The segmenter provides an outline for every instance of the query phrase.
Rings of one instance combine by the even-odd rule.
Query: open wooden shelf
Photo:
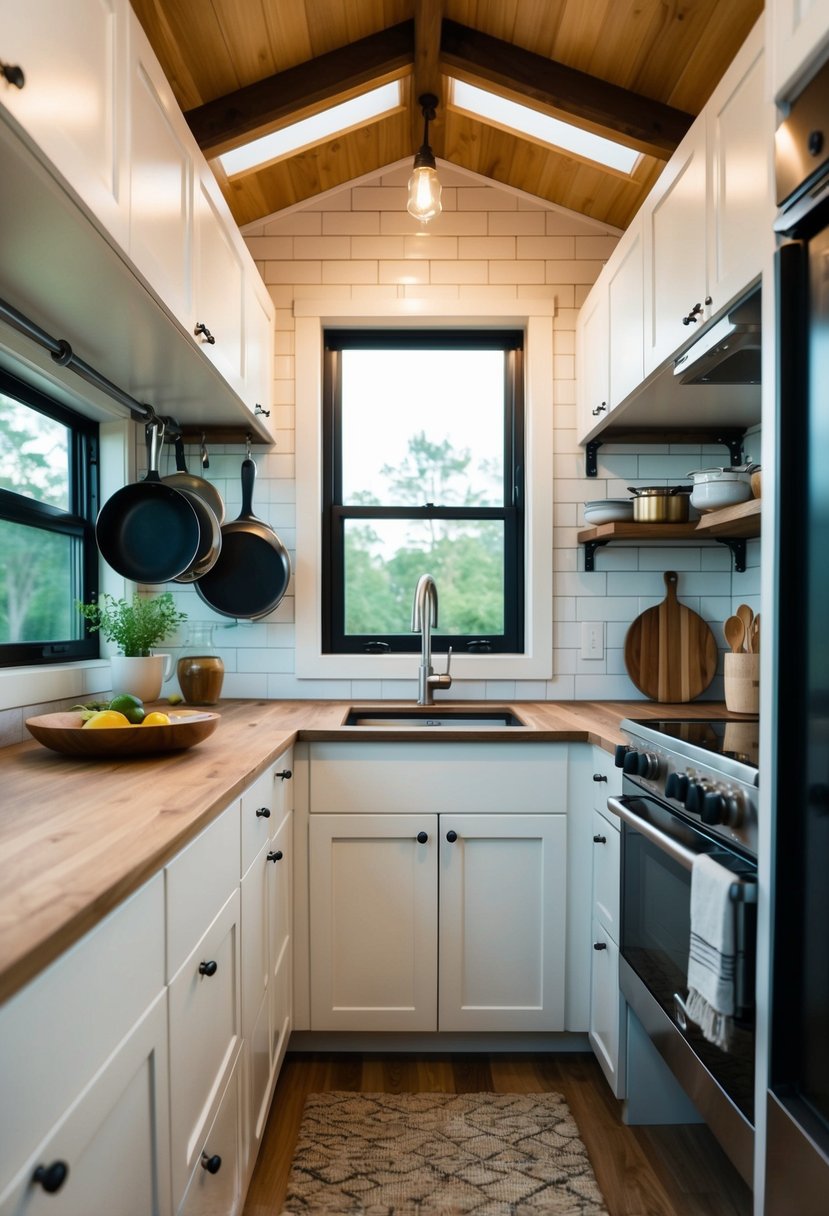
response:
[[[752,499],[746,502],[704,514],[698,521],[683,523],[642,523],[631,521],[620,521],[593,526],[580,530],[576,539],[585,546],[585,571],[595,570],[594,558],[597,548],[613,541],[696,541],[711,539],[728,544],[733,553],[735,571],[745,571],[745,543],[747,539],[759,537],[761,529],[761,499]]]

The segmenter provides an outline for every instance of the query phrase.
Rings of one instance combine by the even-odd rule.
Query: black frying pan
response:
[[[240,516],[222,526],[222,548],[216,563],[209,572],[195,582],[196,590],[205,603],[221,615],[235,618],[254,619],[267,615],[277,606],[287,589],[291,573],[289,556],[283,543],[271,527],[252,513],[252,504],[256,467],[253,460],[248,457],[243,460],[241,469],[242,505]]]
[[[174,488],[162,483],[158,473],[159,425],[150,423],[146,428],[148,471],[144,480],[124,487],[116,492],[102,507],[96,523],[96,542],[106,562],[121,575],[133,581],[149,584],[163,583],[176,578],[189,568],[198,552],[201,538],[199,518],[190,500]]]
[[[174,442],[177,471],[162,478],[164,483],[180,491],[186,491],[197,496],[203,500],[216,516],[219,526],[224,522],[225,510],[224,503],[220,493],[212,483],[203,478],[188,472],[184,451],[183,439],[179,435]]]

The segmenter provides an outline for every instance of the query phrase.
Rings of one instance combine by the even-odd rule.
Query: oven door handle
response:
[[[607,804],[609,809],[622,820],[634,828],[684,868],[690,871],[693,867],[696,853],[675,841],[648,822],[629,810],[627,806],[617,798],[610,797]]]

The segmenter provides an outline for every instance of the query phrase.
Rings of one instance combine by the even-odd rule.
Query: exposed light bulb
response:
[[[420,165],[415,167],[408,183],[408,197],[407,210],[416,219],[422,223],[426,223],[437,216],[442,211],[441,196],[441,185],[434,166]]]

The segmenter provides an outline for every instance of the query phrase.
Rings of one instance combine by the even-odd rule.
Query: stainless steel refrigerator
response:
[[[801,93],[777,131],[775,160],[778,198],[776,272],[778,331],[777,442],[780,511],[777,544],[779,559],[778,711],[774,873],[775,893],[772,946],[773,985],[766,1179],[766,1216],[824,1216],[829,1210],[829,64],[824,66]]]

